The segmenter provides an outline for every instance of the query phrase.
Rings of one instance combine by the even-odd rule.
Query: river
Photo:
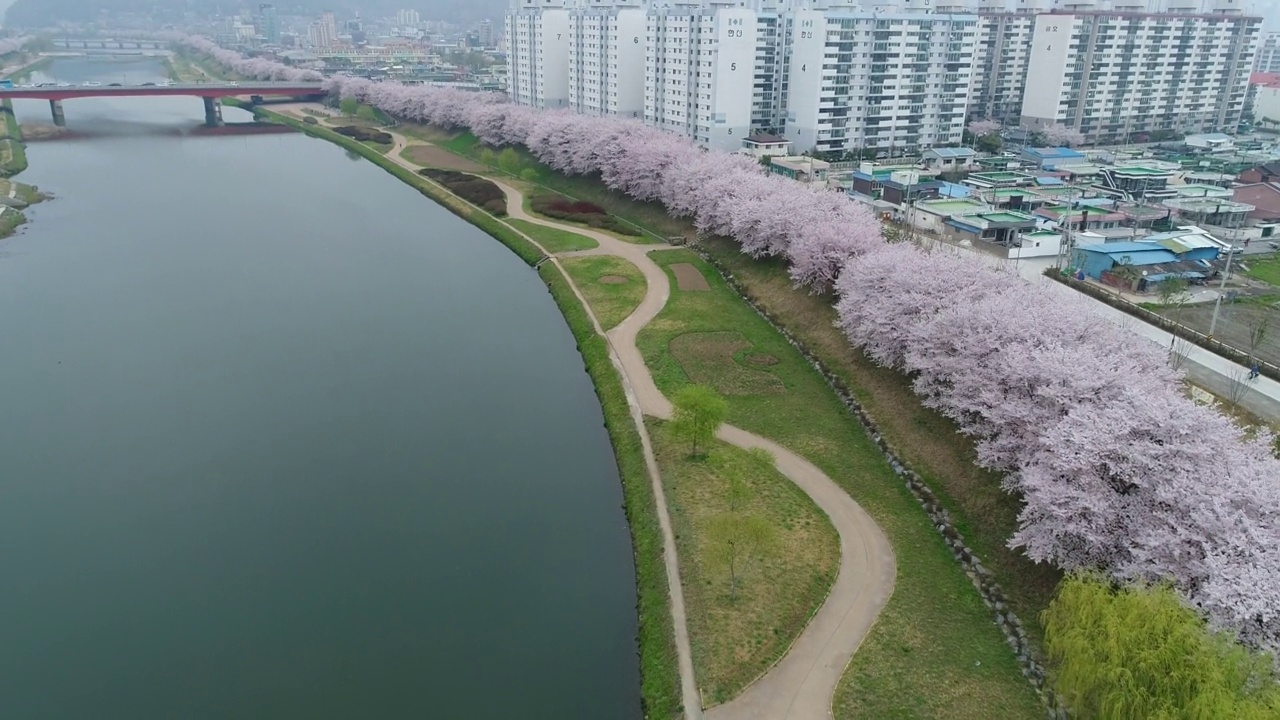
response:
[[[65,114],[75,136],[29,144],[30,169],[18,178],[56,195],[29,213],[33,222],[0,249],[0,718],[530,718],[627,720],[640,717],[633,566],[617,472],[597,401],[568,328],[537,275],[498,243],[368,163],[330,144],[299,135],[201,136],[199,98],[68,99]],[[163,80],[160,64],[65,59],[34,80],[137,82]],[[49,122],[48,103],[24,100],[16,108],[21,121]],[[248,113],[227,108],[226,120],[249,120]]]

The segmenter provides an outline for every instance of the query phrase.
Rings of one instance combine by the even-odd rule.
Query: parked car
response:
[[[85,87],[97,87],[101,86],[101,83],[96,81],[88,81],[81,84]]]
[[[120,87],[123,85],[120,83],[109,83],[108,87]]]
[[[141,85],[145,87],[150,86],[155,86],[156,84],[157,83],[150,82],[146,82]]]

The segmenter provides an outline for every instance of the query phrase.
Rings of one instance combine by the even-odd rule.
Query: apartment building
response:
[[[520,0],[506,16],[506,33],[508,40],[508,66],[507,87],[508,95],[514,102],[539,108],[561,108],[569,105],[570,30],[570,9],[572,0]]]
[[[1268,32],[1263,35],[1258,48],[1257,58],[1254,65],[1254,72],[1271,73],[1280,73],[1280,32]]]
[[[1037,16],[1027,74],[1030,79],[1024,94],[1021,119],[1030,128],[1061,124],[1081,132],[1091,142],[1119,142],[1131,133],[1168,129],[1191,133],[1235,130],[1244,108],[1249,79],[1263,19],[1239,14],[1239,0],[1213,0],[1211,13],[1200,14],[1197,0],[1169,0],[1169,12],[1149,14],[1134,0],[1116,0],[1111,10],[1099,11],[1084,2]]]
[[[1037,14],[1046,11],[1048,0],[1020,0],[1013,12],[1006,11],[1004,0],[980,0],[978,34],[974,53],[969,114],[972,118],[995,120],[1007,125],[1017,125],[1020,119],[1023,95],[1027,80],[1027,69]]]
[[[680,3],[665,7],[651,7],[647,15],[644,117],[646,123],[690,136],[705,147],[736,151],[752,129],[758,30],[756,10],[738,6],[731,0],[711,0],[705,3]]]
[[[646,52],[646,12],[639,0],[590,0],[569,15],[570,43],[568,70],[568,106],[578,112],[603,115],[610,114],[637,118],[643,116],[644,102]]]
[[[869,12],[852,5],[826,4],[816,1],[812,9],[793,12],[785,134],[796,150],[840,151],[861,150],[876,155],[898,155],[962,141],[979,18],[976,14],[924,13],[927,0],[905,0],[903,12]]]

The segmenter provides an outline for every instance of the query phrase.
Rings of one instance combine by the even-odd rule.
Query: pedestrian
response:
[[[1260,374],[1260,369],[1258,364],[1254,363],[1250,371],[1249,376],[1249,380],[1253,380],[1257,378]]]

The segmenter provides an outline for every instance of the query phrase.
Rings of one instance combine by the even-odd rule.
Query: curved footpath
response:
[[[830,717],[833,694],[850,660],[893,591],[896,567],[891,545],[876,523],[846,492],[814,465],[773,441],[726,424],[718,432],[719,439],[742,448],[763,448],[774,456],[777,469],[808,494],[829,518],[840,536],[841,562],[838,574],[826,600],[784,657],[734,700],[707,710],[705,716],[713,720],[825,720]],[[618,368],[642,442],[664,540],[664,555],[670,591],[685,717],[696,720],[704,717],[693,667],[675,543],[660,475],[642,415],[670,419],[673,407],[657,388],[636,344],[636,336],[664,307],[671,293],[667,273],[648,257],[648,253],[672,248],[668,245],[632,244],[600,232],[526,214],[521,191],[490,177],[505,193],[509,217],[590,237],[599,243],[598,248],[573,254],[614,255],[637,266],[647,281],[646,295],[635,311],[612,330],[604,332],[589,304],[557,257],[523,233],[516,232],[544,252],[566,278],[600,334],[606,337],[614,365]],[[410,171],[419,168],[399,156],[409,141],[393,131],[394,145],[387,157]]]
[[[708,710],[705,717],[717,720],[822,720],[831,717],[831,699],[847,665],[893,591],[896,568],[890,543],[871,517],[841,488],[813,464],[773,441],[726,424],[718,431],[718,438],[744,449],[763,448],[774,456],[777,469],[808,494],[830,518],[840,537],[842,554],[839,572],[826,600],[784,657],[736,699]],[[495,180],[507,197],[509,217],[588,236],[600,243],[597,249],[576,253],[612,255],[637,265],[647,280],[647,293],[635,312],[605,334],[631,400],[637,403],[640,413],[668,420],[672,415],[672,405],[658,389],[636,345],[637,334],[663,309],[671,293],[668,274],[647,255],[651,251],[667,249],[671,246],[632,244],[609,235],[532,216],[525,212],[520,191]],[[686,716],[696,718],[701,707],[694,678],[674,542],[659,475],[643,421],[637,418],[659,508],[676,630]]]

